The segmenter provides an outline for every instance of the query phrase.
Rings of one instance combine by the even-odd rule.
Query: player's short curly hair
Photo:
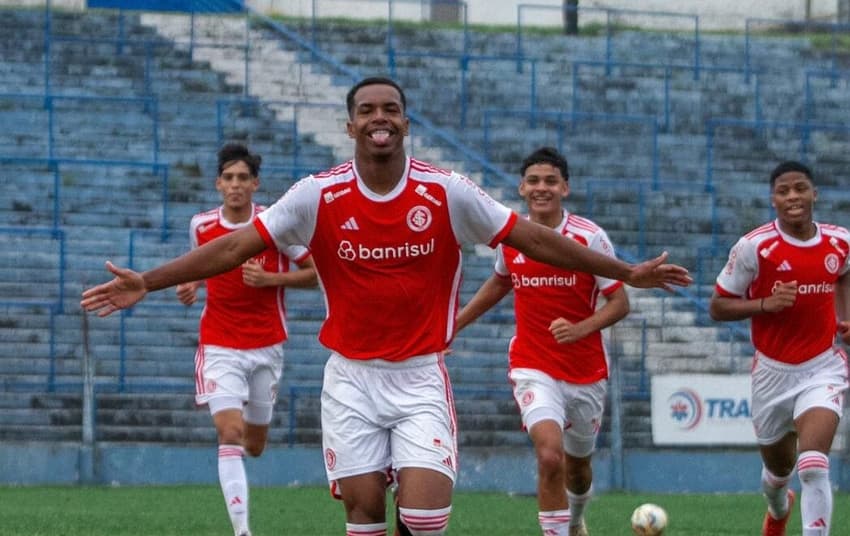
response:
[[[793,172],[798,172],[806,176],[814,185],[814,181],[812,173],[809,167],[797,161],[792,161],[788,160],[781,163],[774,168],[770,175],[770,186],[773,188],[778,177],[786,173]]]
[[[391,79],[386,77],[368,77],[357,82],[348,92],[346,98],[346,104],[349,117],[353,117],[353,112],[355,103],[354,98],[358,90],[366,86],[373,85],[387,85],[396,89],[400,96],[402,107],[402,112],[406,111],[406,97],[404,92],[398,83]]]
[[[262,158],[259,154],[253,153],[244,144],[233,142],[224,145],[218,152],[218,175],[221,175],[222,171],[228,164],[240,161],[244,162],[249,168],[252,175],[255,177],[259,176]]]
[[[542,147],[537,149],[527,156],[523,161],[520,168],[520,176],[524,177],[527,169],[531,166],[538,164],[549,164],[560,170],[565,180],[569,180],[568,165],[566,158],[558,151],[551,147]]]

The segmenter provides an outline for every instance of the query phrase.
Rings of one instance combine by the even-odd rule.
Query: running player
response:
[[[503,245],[498,248],[494,274],[487,280],[458,315],[457,322],[459,331],[490,309],[513,289],[516,324],[516,334],[509,345],[509,376],[524,425],[534,445],[538,469],[538,518],[543,535],[552,536],[588,536],[583,514],[592,493],[592,474],[591,459],[603,414],[608,374],[607,354],[600,331],[627,316],[630,307],[627,294],[621,282],[583,272],[558,268],[528,258],[516,249]],[[529,220],[550,228],[586,247],[614,258],[614,250],[605,232],[593,222],[563,209],[562,202],[570,193],[567,161],[556,149],[543,147],[530,154],[521,164],[519,194],[526,201]],[[605,298],[605,304],[597,309],[599,294]]]
[[[206,279],[207,295],[200,323],[199,343],[195,358],[196,402],[209,408],[218,436],[218,475],[228,513],[236,536],[250,536],[248,500],[248,483],[243,461],[244,453],[257,458],[264,450],[283,367],[283,344],[286,339],[284,300],[284,287],[316,286],[316,276],[308,251],[302,246],[292,246],[283,254],[274,247],[267,248],[233,270]],[[265,207],[253,204],[253,194],[259,188],[260,155],[252,153],[244,145],[233,143],[222,146],[218,154],[218,175],[215,184],[223,199],[222,206],[193,216],[190,225],[190,241],[193,248],[252,224]],[[205,282],[200,280],[177,285],[176,292],[181,302],[188,306],[197,302],[197,290]],[[293,272],[289,271],[290,257],[303,268]]]
[[[804,536],[824,536],[829,534],[832,510],[832,491],[829,474],[829,454],[843,409],[845,392],[848,386],[846,354],[835,344],[836,334],[846,344],[850,343],[850,234],[846,228],[813,222],[813,209],[817,194],[811,171],[801,163],[789,161],[777,166],[770,175],[771,199],[777,218],[744,235],[731,250],[727,264],[718,277],[709,309],[714,320],[729,321],[751,318],[751,337],[756,351],[752,371],[752,419],[763,463],[761,485],[767,503],[762,532],[763,536],[784,536],[795,497],[788,485],[795,467],[801,483],[801,515]]]

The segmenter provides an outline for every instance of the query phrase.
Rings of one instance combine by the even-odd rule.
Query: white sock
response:
[[[387,536],[387,525],[386,521],[381,523],[363,524],[346,523],[346,536]]]
[[[439,509],[415,509],[400,507],[399,512],[401,520],[413,536],[440,536],[444,535],[448,526],[451,510],[451,506]]]
[[[244,451],[243,446],[233,445],[219,445],[218,454],[218,470],[220,483],[228,513],[235,532],[248,530],[248,485],[243,461]]]
[[[593,489],[592,486],[584,493],[579,495],[573,493],[568,489],[566,489],[571,517],[571,525],[576,526],[580,525],[582,520],[583,515],[586,505],[591,501]]]
[[[540,511],[538,514],[538,520],[543,534],[554,536],[568,536],[569,526],[571,517],[570,510],[558,510],[554,511]]]
[[[817,536],[829,534],[833,502],[832,490],[829,475],[829,458],[824,454],[817,451],[805,451],[800,454],[797,463],[797,471],[801,484],[801,512],[803,531],[803,536]]]
[[[775,519],[782,519],[788,511],[787,490],[791,475],[779,476],[772,474],[767,468],[763,466],[761,478],[762,491],[766,500],[769,513]]]

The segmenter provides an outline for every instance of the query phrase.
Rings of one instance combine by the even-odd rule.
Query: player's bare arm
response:
[[[242,265],[243,281],[246,285],[253,287],[281,286],[295,288],[311,288],[317,286],[318,282],[318,278],[313,264],[312,257],[308,257],[303,261],[298,263],[299,269],[287,272],[271,272],[265,271],[261,265],[251,258]]]
[[[558,343],[562,344],[574,342],[614,324],[626,316],[630,310],[630,306],[626,290],[622,286],[607,296],[607,302],[593,314],[579,322],[573,323],[561,317],[554,319],[548,328]]]
[[[266,246],[258,231],[253,226],[249,226],[214,240],[158,267],[140,274],[131,270],[117,267],[108,261],[105,266],[115,276],[111,281],[88,289],[82,293],[81,307],[90,312],[96,311],[100,317],[109,315],[117,310],[127,308],[142,300],[148,292],[163,289],[177,284],[201,280],[231,270],[263,250]]]
[[[466,305],[462,308],[457,317],[457,331],[461,330],[473,322],[479,317],[499,302],[503,297],[509,293],[512,288],[510,278],[502,277],[494,273],[479,289]]]
[[[711,318],[718,321],[734,321],[749,318],[756,315],[774,313],[781,311],[793,305],[796,300],[797,288],[796,281],[777,284],[772,295],[767,297],[750,299],[743,299],[739,297],[720,296],[715,290],[710,302],[709,311]]]
[[[687,286],[693,283],[687,269],[678,265],[665,263],[668,256],[666,252],[653,259],[632,265],[594,251],[575,242],[544,226],[534,223],[523,218],[518,218],[516,224],[504,240],[505,244],[521,251],[533,259],[566,269],[582,271],[621,281],[631,286],[639,288],[660,288],[671,291],[673,286]]]

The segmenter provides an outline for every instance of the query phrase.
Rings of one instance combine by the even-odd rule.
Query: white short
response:
[[[277,398],[278,384],[282,375],[284,358],[283,343],[266,347],[242,350],[212,345],[200,345],[197,350],[195,360],[196,403],[200,405],[208,404],[211,414],[227,409],[238,409],[243,411],[243,417],[246,422],[259,425],[268,425],[271,421],[274,405]]]
[[[348,359],[333,353],[326,364],[321,399],[322,436],[327,476],[332,486],[337,479],[389,469],[399,470],[409,466],[437,470],[455,481],[457,467],[456,418],[450,382],[442,355],[432,354],[410,358],[401,362],[390,362],[378,359],[366,360]]]
[[[564,429],[564,448],[567,453],[575,457],[586,457],[593,453],[602,420],[607,389],[607,380],[602,380],[589,384],[573,384],[555,379],[539,370],[526,368],[515,368],[510,370],[509,377],[513,385],[514,397],[521,412],[524,427],[530,431],[533,426],[542,420],[553,420]]]
[[[831,348],[818,356],[799,365],[786,364],[769,358],[758,352],[755,357],[752,373],[752,420],[758,443],[762,445],[769,445],[777,442],[788,433],[795,430],[794,420],[807,410],[816,407],[829,408],[841,416],[844,404],[844,393],[848,387],[848,375],[846,355],[838,348]]]

